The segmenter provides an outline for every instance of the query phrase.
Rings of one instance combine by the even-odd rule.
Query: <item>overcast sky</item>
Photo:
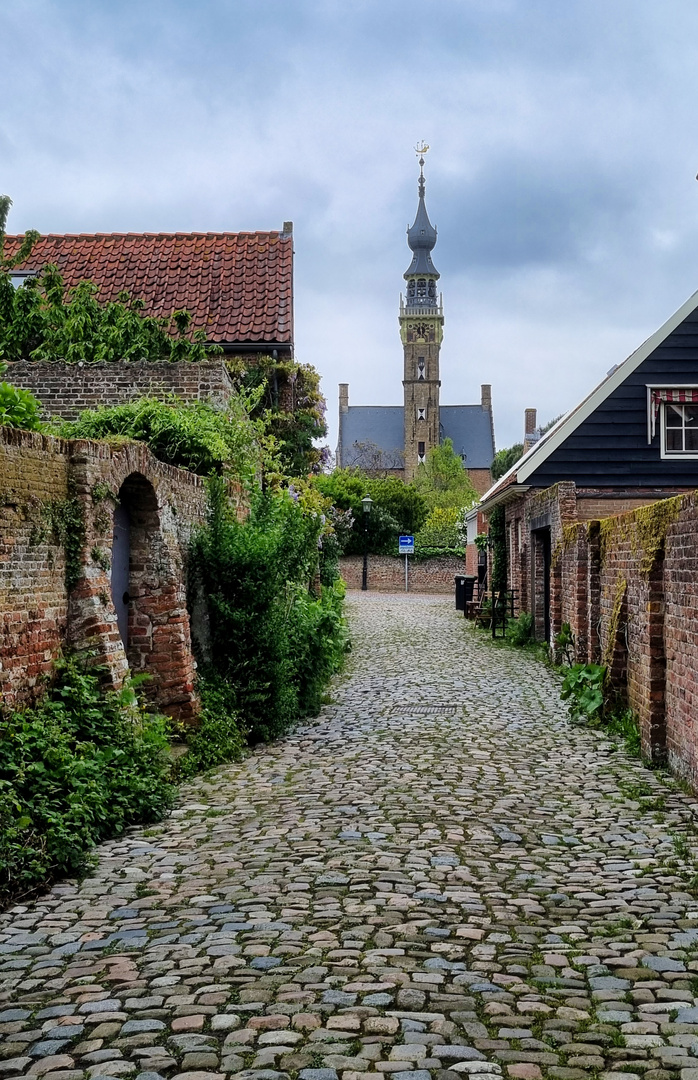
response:
[[[415,142],[428,141],[427,206],[440,234],[433,258],[441,276],[446,319],[441,369],[443,403],[475,402],[482,382],[492,383],[498,448],[519,440],[524,407],[537,406],[542,422],[566,410],[649,335],[698,287],[698,3],[691,0],[251,0],[10,0],[0,13],[0,189],[15,199],[9,229],[49,232],[267,230],[294,220],[296,355],[320,369],[335,444],[338,382],[349,381],[352,404],[402,403],[402,359],[397,320],[399,295],[409,258],[404,232],[417,207]]]

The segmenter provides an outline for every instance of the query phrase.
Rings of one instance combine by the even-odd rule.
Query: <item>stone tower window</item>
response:
[[[418,359],[418,380],[424,381],[425,376],[425,360],[423,356],[419,356]]]
[[[418,279],[417,284],[417,295],[418,299],[422,299],[426,298],[427,292],[427,284],[426,279]]]
[[[426,420],[426,407],[422,408],[423,407],[417,407],[417,420],[422,421]]]
[[[425,442],[421,441],[418,444],[418,464],[425,464]]]

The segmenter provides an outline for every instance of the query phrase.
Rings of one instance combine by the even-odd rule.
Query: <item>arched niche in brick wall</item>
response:
[[[194,669],[181,569],[174,558],[173,539],[163,527],[163,512],[153,485],[142,473],[134,472],[126,477],[118,492],[118,505],[114,518],[114,539],[112,566],[112,593],[120,628],[130,669],[135,674],[146,674],[151,677],[144,689],[160,706],[173,715],[185,719],[195,712],[196,699],[193,687]]]

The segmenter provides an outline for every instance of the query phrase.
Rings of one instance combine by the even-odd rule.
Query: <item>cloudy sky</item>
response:
[[[426,202],[440,237],[433,257],[441,275],[446,321],[442,361],[442,402],[478,401],[480,382],[492,383],[498,447],[519,439],[524,407],[536,406],[543,422],[570,407],[672,313],[698,285],[698,4],[690,0],[256,0],[10,0],[0,15],[0,190],[14,197],[11,231],[167,231],[269,229],[294,220],[297,355],[321,370],[335,444],[337,382],[348,381],[352,404],[400,403],[402,364],[396,314],[403,273],[409,261],[404,232],[416,209],[415,142],[429,142]]]

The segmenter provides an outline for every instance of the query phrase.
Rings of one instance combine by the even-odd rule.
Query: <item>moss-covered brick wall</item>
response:
[[[67,644],[89,653],[106,671],[110,683],[118,687],[129,669],[149,674],[148,691],[160,707],[177,718],[189,719],[196,713],[195,671],[186,598],[187,554],[191,531],[205,520],[206,482],[200,477],[157,461],[144,444],[132,442],[117,446],[81,440],[67,441],[0,427],[0,692],[4,707],[33,699],[61,648]],[[119,502],[128,509],[131,525],[128,621],[128,648],[123,647],[111,594],[111,563],[115,510]]]
[[[24,361],[11,363],[7,378],[13,385],[29,391],[41,402],[44,416],[74,419],[86,409],[119,404],[147,395],[162,399],[174,394],[183,402],[205,400],[214,404],[224,404],[230,399],[232,384],[224,361],[220,359],[194,363],[190,362],[107,362],[92,364],[69,364],[61,361],[36,363]]]

